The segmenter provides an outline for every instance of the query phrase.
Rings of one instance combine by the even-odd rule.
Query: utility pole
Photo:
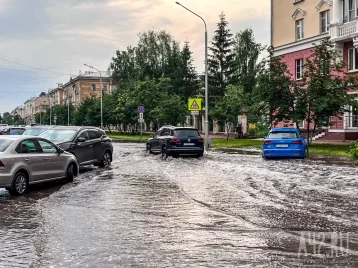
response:
[[[208,112],[209,108],[208,99],[208,44],[207,29],[207,25],[205,21],[201,16],[184,6],[178,2],[176,2],[176,4],[182,7],[191,13],[198,17],[203,21],[205,28],[205,149],[209,148],[208,147],[209,135],[209,129]]]

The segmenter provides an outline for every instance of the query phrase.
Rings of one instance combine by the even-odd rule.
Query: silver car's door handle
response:
[[[25,158],[25,161],[28,162],[31,160],[29,158]]]
[[[51,159],[48,157],[46,157],[46,160],[49,161]]]

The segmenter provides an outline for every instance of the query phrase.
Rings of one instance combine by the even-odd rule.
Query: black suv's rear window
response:
[[[195,137],[200,136],[197,130],[195,129],[175,129],[174,132],[174,136],[181,137]]]
[[[0,152],[4,152],[13,142],[13,140],[1,139],[0,140]]]
[[[292,131],[279,131],[275,132],[271,132],[268,136],[268,138],[276,138],[280,139],[281,137],[281,139],[286,138],[297,138],[297,133]]]

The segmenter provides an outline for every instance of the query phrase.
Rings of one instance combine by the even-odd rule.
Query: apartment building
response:
[[[335,50],[339,52],[341,59],[347,64],[345,74],[358,73],[358,0],[271,0],[271,44],[274,48],[276,56],[282,56],[282,60],[286,62],[293,79],[298,80],[302,79],[303,71],[303,67],[305,60],[311,53],[315,43],[319,43],[322,38],[328,37],[333,41]],[[334,116],[331,117],[332,126],[325,130],[320,136],[315,138],[334,140],[354,140],[358,139],[358,89],[348,93],[354,95],[357,103],[349,108],[349,112],[345,113],[341,118]],[[304,129],[307,128],[307,122],[302,122],[299,127]]]
[[[94,97],[98,98],[101,96],[100,91],[100,83],[102,79],[102,88],[104,94],[112,91],[113,86],[112,85],[112,80],[106,71],[102,71],[100,76],[99,72],[86,72],[77,76],[71,78],[68,82],[61,86],[62,92],[62,104],[66,104],[71,103],[74,107],[78,107],[83,100],[88,97]]]
[[[47,94],[48,96],[50,106],[58,105],[62,105],[63,103],[63,93],[62,84],[58,84],[58,87],[57,87],[53,89],[49,89]]]
[[[25,101],[23,106],[24,112],[23,112],[25,123],[28,124],[34,123],[35,119],[34,112],[34,101],[35,97],[33,97]]]

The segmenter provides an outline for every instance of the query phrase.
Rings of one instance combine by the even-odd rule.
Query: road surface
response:
[[[144,144],[114,144],[115,154],[111,169],[86,168],[72,184],[51,183],[34,187],[30,193],[20,197],[10,197],[4,189],[0,189],[0,267],[147,267],[358,267],[358,196],[358,168],[351,164],[322,160],[284,160],[266,161],[255,155],[233,154],[211,151],[203,158],[170,158],[164,160],[158,155],[148,155],[144,150]]]

